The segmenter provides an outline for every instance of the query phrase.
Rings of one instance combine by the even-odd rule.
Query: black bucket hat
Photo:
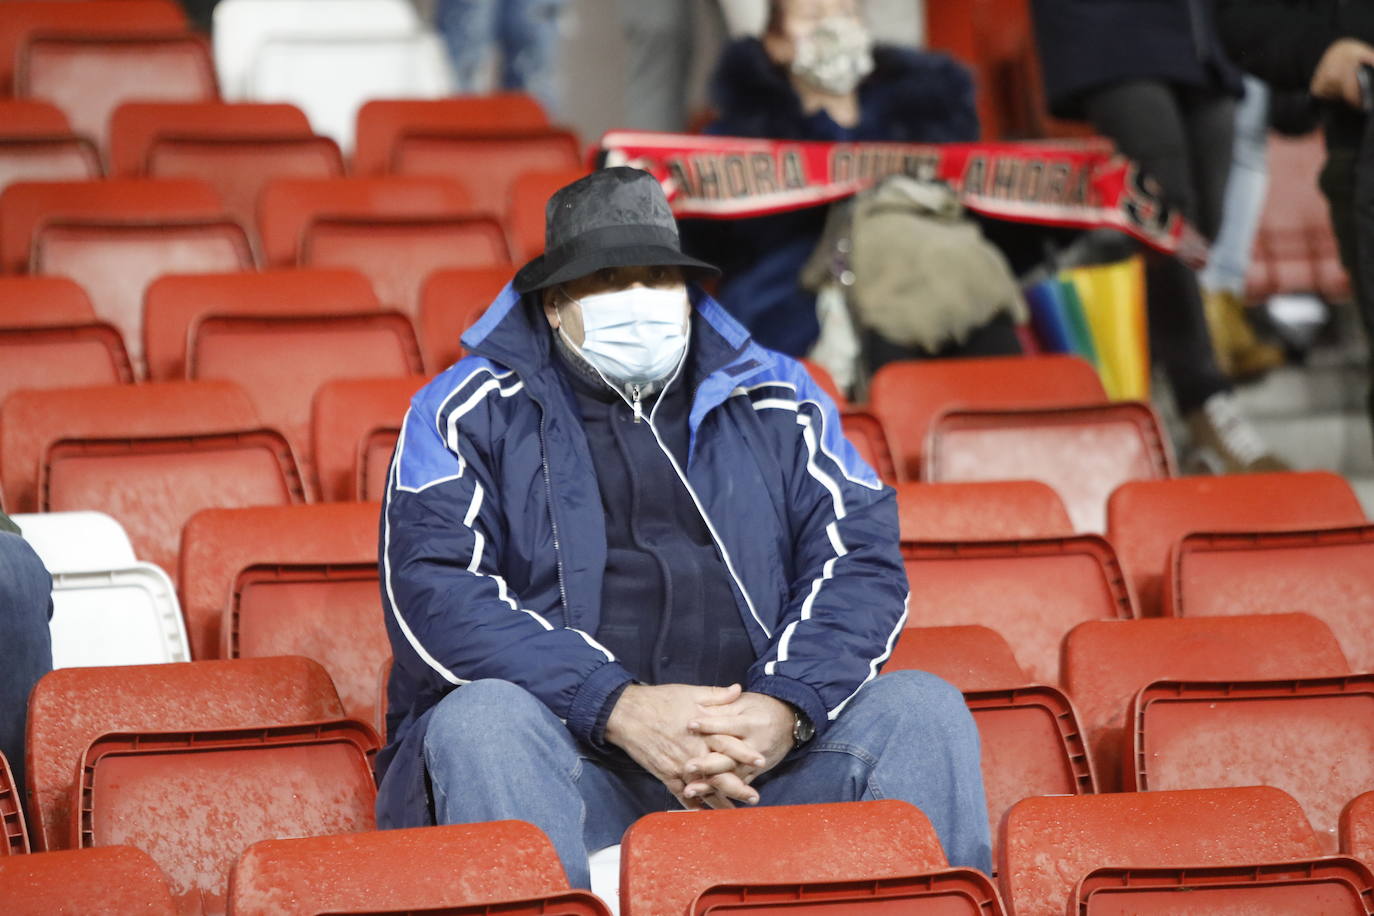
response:
[[[514,290],[523,294],[582,277],[605,267],[676,266],[718,275],[718,268],[688,256],[681,251],[677,224],[658,180],[643,170],[623,166],[598,170],[554,192],[546,207],[546,251],[519,269],[513,281]]]

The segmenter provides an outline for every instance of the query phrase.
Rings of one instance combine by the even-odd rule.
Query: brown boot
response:
[[[1289,465],[1270,451],[1252,425],[1239,411],[1234,396],[1227,391],[1212,396],[1197,410],[1187,415],[1187,421],[1192,437],[1193,457],[1211,473],[1223,474],[1281,471],[1291,470]]]
[[[1227,374],[1239,380],[1255,379],[1284,364],[1285,358],[1281,349],[1259,340],[1248,322],[1245,307],[1239,296],[1229,291],[1210,291],[1204,295],[1204,309],[1219,367]]]

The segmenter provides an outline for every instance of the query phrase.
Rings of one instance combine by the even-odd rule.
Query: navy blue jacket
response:
[[[429,712],[450,690],[472,680],[494,678],[510,681],[537,695],[581,739],[589,741],[607,697],[629,674],[594,637],[599,622],[606,541],[598,486],[573,393],[556,364],[541,312],[507,287],[462,341],[470,353],[413,397],[394,456],[381,525],[381,581],[387,626],[395,657],[389,688],[388,745],[379,757],[378,824],[387,828],[430,822],[421,746]],[[861,686],[877,675],[906,619],[907,582],[899,549],[895,497],[844,439],[834,405],[797,362],[761,347],[712,299],[693,289],[692,337],[694,373],[686,467],[678,468],[703,514],[731,577],[737,607],[757,657],[745,686],[800,707],[823,733]]]

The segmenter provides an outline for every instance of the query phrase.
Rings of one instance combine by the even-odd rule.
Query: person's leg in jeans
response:
[[[979,733],[960,691],[932,674],[916,671],[898,671],[878,677],[859,690],[827,731],[754,782],[763,806],[888,799],[906,800],[921,809],[933,824],[951,866],[976,868],[991,874],[990,830],[980,766]]]
[[[26,719],[29,695],[35,683],[53,667],[49,624],[52,611],[50,575],[29,544],[17,535],[0,530],[0,749],[9,763],[18,785],[24,785]]]
[[[626,37],[627,64],[626,101],[624,126],[633,129],[680,132],[686,128],[688,79],[694,40],[693,0],[619,0],[620,21]]]
[[[501,87],[508,90],[526,91],[534,95],[552,116],[558,113],[558,68],[559,20],[564,0],[505,0],[501,4],[498,32],[502,51]]]
[[[458,688],[441,700],[433,713],[424,740],[424,756],[431,783],[436,821],[441,824],[471,823],[514,818],[532,823],[549,835],[573,887],[590,889],[588,853],[619,843],[628,826],[645,813],[680,807],[661,782],[628,759],[603,755],[580,743],[544,704],[522,688],[503,680],[479,680]]]
[[[436,10],[436,24],[445,41],[453,68],[457,92],[465,94],[482,93],[490,90],[491,55],[495,45],[497,13],[504,0],[438,0]]]

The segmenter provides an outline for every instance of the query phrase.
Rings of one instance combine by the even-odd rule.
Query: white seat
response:
[[[620,874],[621,846],[617,844],[589,854],[589,864],[592,892],[605,902],[613,916],[620,916],[620,898],[619,894]]]
[[[172,582],[160,568],[150,563],[133,563],[126,566],[104,570],[53,574],[53,614],[51,625],[53,668],[145,664],[191,660],[183,618]]]
[[[222,0],[213,11],[213,47],[221,93],[225,99],[235,101],[247,99],[246,82],[261,44],[268,39],[281,36],[306,38],[339,35],[363,36],[413,33],[423,26],[414,5],[408,0]]]
[[[416,31],[409,34],[360,37],[304,38],[273,38],[260,45],[247,81],[247,96],[256,101],[293,103],[305,111],[315,132],[333,138],[346,154],[352,151],[357,112],[366,101],[378,98],[439,98],[455,92],[451,68],[441,39],[433,31]]]
[[[118,521],[106,514],[92,511],[74,511],[15,515],[11,517],[21,529],[25,538],[51,573],[74,573],[113,569],[131,566],[137,562],[130,539]]]

